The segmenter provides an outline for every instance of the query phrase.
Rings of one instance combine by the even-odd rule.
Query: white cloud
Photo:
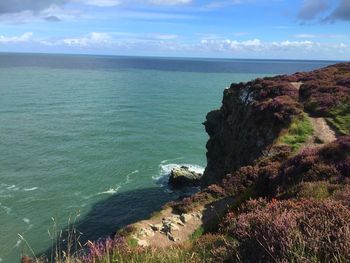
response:
[[[59,41],[57,43],[66,45],[71,46],[87,47],[93,45],[101,46],[110,45],[113,41],[112,37],[109,34],[105,33],[93,32],[84,37],[72,38],[66,38]]]
[[[202,39],[199,45],[196,46],[197,51],[202,50],[207,52],[227,54],[246,55],[252,57],[262,57],[262,55],[274,57],[278,55],[281,58],[292,57],[296,58],[309,57],[309,58],[318,53],[318,59],[320,56],[325,57],[329,54],[343,53],[350,52],[350,45],[342,43],[340,44],[328,44],[310,41],[309,40],[301,41],[289,41],[291,40],[266,42],[258,39],[254,39],[245,41],[230,40],[230,39],[223,40],[207,39]]]
[[[183,5],[188,4],[192,2],[192,0],[149,0],[150,3],[157,5],[170,5],[168,6]]]
[[[106,54],[149,54],[180,55],[224,57],[251,58],[284,58],[317,59],[321,58],[326,59],[350,59],[350,43],[342,42],[337,44],[323,43],[308,40],[296,41],[289,40],[281,41],[265,41],[256,38],[244,41],[240,41],[235,39],[229,39],[215,38],[209,35],[201,35],[202,39],[188,41],[182,37],[173,34],[155,33],[150,33],[140,34],[124,32],[92,32],[84,36],[55,39],[34,37],[33,32],[27,32],[17,36],[6,36],[0,35],[0,45],[4,47],[8,46],[13,47],[35,47],[38,49],[43,46],[48,48],[44,50],[62,50],[76,52],[82,50],[85,52],[98,53],[102,51]]]
[[[251,34],[247,32],[236,32],[231,35],[238,36],[238,37],[241,36],[246,36]]]
[[[5,37],[7,36],[0,35],[0,44],[2,43],[6,44],[13,43],[13,44],[17,43],[30,42],[28,41],[32,40],[33,34],[32,32],[26,32],[19,36]]]
[[[195,16],[180,13],[162,12],[154,12],[134,11],[124,11],[118,14],[118,18],[124,18],[142,20],[176,20],[189,19],[193,19],[194,17]]]
[[[317,35],[309,34],[298,34],[293,36],[296,38],[315,38],[316,36]]]
[[[121,4],[121,1],[117,0],[71,0],[74,2],[78,2],[82,4],[95,6],[102,7],[107,7],[116,6]]]
[[[173,40],[179,37],[177,36],[179,35],[171,34],[156,34],[152,36],[154,37],[153,38],[157,40]]]

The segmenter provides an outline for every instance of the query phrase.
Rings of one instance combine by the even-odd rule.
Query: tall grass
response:
[[[338,130],[340,134],[345,135],[350,134],[350,104],[342,104],[332,109],[330,112],[331,117],[327,118],[327,121],[334,127]]]
[[[291,146],[293,151],[297,151],[301,146],[303,144],[308,140],[313,133],[313,128],[311,123],[308,117],[304,114],[299,117],[295,118],[292,122],[286,133],[281,136],[278,140],[279,143],[284,144]]]
[[[67,222],[67,226],[65,230],[60,229],[56,220],[52,217],[52,227],[48,230],[48,234],[50,238],[51,242],[50,255],[37,255],[34,250],[30,245],[28,241],[23,236],[19,234],[20,239],[23,240],[26,246],[30,250],[31,255],[26,255],[22,257],[22,262],[29,263],[42,263],[46,262],[63,263],[80,263],[80,262],[77,256],[78,254],[84,247],[79,241],[81,234],[76,228],[76,222],[80,215],[78,212],[72,221],[72,216],[69,216]],[[29,261],[29,257],[31,258]]]

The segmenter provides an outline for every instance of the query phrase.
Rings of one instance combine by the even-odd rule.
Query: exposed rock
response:
[[[189,214],[182,214],[180,217],[181,221],[184,223],[186,223],[190,221],[193,217]]]
[[[161,231],[161,230],[163,226],[163,224],[159,223],[161,224],[150,224],[151,229],[154,231]]]
[[[170,233],[167,235],[169,239],[170,240],[175,242],[175,237],[171,234]]]
[[[168,233],[172,233],[174,231],[178,231],[179,229],[179,227],[175,224],[171,222],[165,222],[164,224],[163,222],[163,227],[161,231],[162,232],[168,234]]]
[[[142,237],[153,237],[154,235],[154,231],[152,229],[146,228],[142,228],[139,233],[139,236]]]
[[[180,166],[182,167],[172,169],[169,180],[169,185],[170,185],[174,188],[181,188],[186,187],[199,186],[200,184],[200,180],[202,176],[202,174],[192,171],[187,167],[185,166]]]

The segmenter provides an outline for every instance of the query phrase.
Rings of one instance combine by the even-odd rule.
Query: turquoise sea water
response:
[[[264,76],[312,69],[327,65],[332,62],[292,61],[247,61],[192,59],[138,58],[79,56],[0,54],[0,262],[18,262],[21,252],[30,252],[18,234],[23,236],[37,254],[47,250],[52,245],[48,231],[56,221],[59,229],[67,225],[69,218],[76,219],[76,226],[83,234],[82,239],[96,239],[116,231],[119,227],[145,217],[176,195],[157,182],[160,177],[166,175],[170,168],[177,164],[189,164],[200,170],[206,166],[205,145],[207,137],[202,124],[207,112],[220,106],[223,89],[233,82],[244,81]]]

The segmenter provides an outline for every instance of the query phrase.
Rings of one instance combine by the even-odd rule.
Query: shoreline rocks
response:
[[[159,222],[155,223],[155,222],[144,225],[140,228],[138,230],[132,237],[136,240],[139,246],[146,247],[150,245],[150,239],[154,238],[157,233],[166,236],[168,240],[174,242],[178,242],[182,240],[181,233],[187,225],[192,223],[196,221],[202,220],[202,216],[203,216],[201,211],[191,213],[178,215],[179,214],[173,214],[170,216],[163,217]]]
[[[173,188],[176,189],[187,187],[193,187],[200,186],[202,175],[201,173],[198,173],[189,169],[190,168],[186,166],[182,166],[172,169],[172,171],[171,171],[168,184]]]

